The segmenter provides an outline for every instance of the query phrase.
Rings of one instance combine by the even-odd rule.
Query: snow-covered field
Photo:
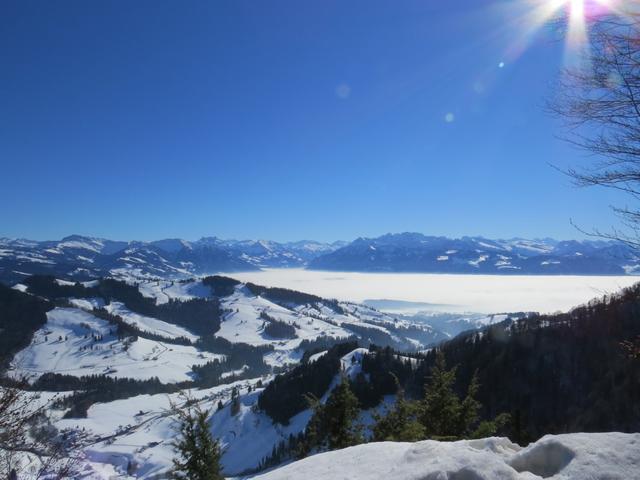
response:
[[[288,288],[318,295],[324,298],[336,298],[342,300],[360,302],[369,299],[397,300],[422,304],[419,309],[446,312],[469,312],[488,313],[526,311],[537,311],[541,313],[564,311],[598,296],[611,293],[640,281],[640,277],[626,276],[516,276],[379,273],[329,272],[298,269],[267,269],[262,271],[228,274],[238,280],[254,282],[261,285]]]
[[[118,315],[127,323],[134,326],[144,332],[152,333],[167,338],[173,339],[183,337],[193,341],[197,340],[198,337],[182,327],[153,318],[138,314],[128,309],[120,302],[112,302],[105,307],[111,314]]]
[[[493,438],[454,442],[425,441],[416,443],[399,443],[387,442],[366,444],[337,451],[319,454],[253,478],[257,480],[295,480],[299,479],[330,480],[342,479],[357,480],[534,480],[542,479],[561,480],[628,480],[640,478],[640,434],[604,433],[580,433],[544,437],[526,448],[521,447],[504,438]]]

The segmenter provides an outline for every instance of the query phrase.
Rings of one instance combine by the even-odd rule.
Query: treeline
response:
[[[136,326],[126,322],[123,318],[118,315],[113,314],[109,312],[104,308],[93,308],[91,314],[110,323],[116,327],[116,335],[119,340],[126,338],[131,338],[135,340],[139,337],[170,344],[186,346],[193,345],[193,343],[190,339],[183,337],[171,338],[155,334],[146,330],[142,330],[137,327]]]
[[[566,314],[539,316],[492,326],[481,333],[471,333],[448,342],[442,348],[448,363],[459,366],[459,375],[462,381],[469,381],[477,368],[480,384],[488,386],[479,392],[484,415],[494,415],[503,411],[510,412],[514,420],[513,438],[517,441],[528,442],[549,433],[613,431],[631,432],[640,430],[640,362],[628,355],[620,344],[640,336],[640,284],[623,291],[620,295],[577,308]],[[435,362],[435,355],[429,352],[422,367],[422,373]]]
[[[275,446],[270,456],[264,458],[260,464],[261,469],[274,466],[286,460],[305,457],[312,453],[344,448],[368,441],[405,441],[412,442],[427,439],[450,441],[468,438],[479,438],[503,433],[510,419],[509,415],[501,415],[492,419],[482,419],[480,415],[481,404],[476,397],[480,386],[475,375],[460,396],[452,388],[456,382],[456,367],[448,368],[443,354],[440,351],[435,365],[431,369],[426,388],[421,398],[412,401],[406,398],[397,378],[395,387],[397,395],[395,403],[384,411],[373,415],[374,422],[368,435],[360,419],[362,404],[353,390],[353,383],[343,374],[339,382],[327,396],[326,402],[322,402],[314,395],[306,395],[307,405],[312,411],[312,415],[304,431],[297,435],[292,435]],[[371,355],[385,355],[383,351]]]
[[[218,360],[216,359],[201,365],[193,365],[192,370],[197,376],[197,380],[193,383],[200,388],[208,388],[225,383],[231,383],[238,380],[253,378],[267,374],[271,372],[271,367],[262,361],[252,364],[237,365],[238,362],[232,359]]]
[[[266,311],[261,311],[260,317],[264,322],[263,332],[270,337],[280,339],[290,339],[297,338],[296,328],[297,324],[289,324],[269,315]]]
[[[213,276],[208,276],[202,279],[203,284],[210,287],[214,295],[220,297],[225,297],[233,294],[235,287],[241,283],[241,282],[231,278],[222,276],[215,275]]]
[[[0,284],[0,372],[5,370],[16,353],[29,345],[35,332],[47,322],[46,312],[54,308],[51,303],[21,292]]]
[[[322,335],[313,339],[305,339],[300,342],[298,349],[304,352],[300,363],[307,363],[310,356],[323,351],[328,350],[337,345],[345,343],[355,344],[359,346],[363,346],[359,343],[359,339],[354,335],[347,337],[338,337]]]
[[[267,386],[258,399],[258,407],[267,413],[274,421],[286,425],[293,416],[309,407],[306,398],[309,395],[320,397],[326,392],[335,376],[340,370],[342,357],[357,347],[357,343],[343,343],[333,347],[325,354],[313,362],[300,365],[288,372],[278,376]]]
[[[283,288],[271,287],[266,287],[254,284],[249,282],[245,284],[246,288],[255,296],[261,296],[275,303],[283,305],[289,305],[322,304],[327,306],[337,313],[343,314],[345,312],[336,300],[327,300],[315,295]]]
[[[202,350],[225,355],[223,360],[213,360],[201,365],[196,365],[191,368],[197,377],[196,383],[198,387],[205,388],[246,378],[254,378],[271,372],[272,368],[264,362],[264,355],[274,350],[273,345],[263,345],[255,346],[243,343],[233,343],[223,338],[210,335],[201,338],[195,343],[196,347]],[[223,383],[223,374],[242,369],[242,373],[224,377]]]
[[[205,335],[215,333],[220,329],[221,313],[219,299],[214,299],[195,298],[188,300],[181,300],[171,299],[169,302],[155,306],[154,311],[149,315],[155,318],[184,327],[188,330],[197,335]]]
[[[157,377],[144,380],[139,380],[128,378],[114,378],[103,375],[92,375],[79,377],[52,373],[46,373],[39,377],[30,389],[37,391],[51,391],[55,392],[74,391],[72,395],[62,397],[56,400],[56,405],[68,409],[64,418],[86,418],[88,407],[97,402],[107,402],[144,394],[173,393],[193,385],[189,382],[166,384],[161,383]]]
[[[482,418],[492,418],[506,411],[512,419],[509,435],[516,442],[525,444],[547,434],[578,432],[616,431],[631,432],[640,430],[640,363],[625,351],[622,343],[632,341],[640,335],[640,284],[624,290],[618,295],[590,303],[564,314],[547,315],[507,321],[488,327],[482,331],[463,334],[418,358],[413,369],[409,371],[403,358],[388,352],[363,358],[362,371],[369,376],[370,387],[363,384],[362,390],[371,390],[363,394],[358,387],[354,388],[361,400],[371,398],[371,403],[394,391],[390,380],[387,376],[389,371],[396,375],[410,398],[418,398],[423,394],[429,373],[436,363],[438,350],[442,352],[447,364],[457,366],[457,377],[452,389],[462,395],[476,372],[480,388],[477,396],[482,405],[479,413]]]
[[[267,345],[259,345],[255,346],[244,343],[235,343],[221,337],[218,337],[212,334],[201,337],[194,343],[194,347],[213,353],[224,354],[232,363],[233,368],[239,368],[246,364],[250,366],[258,364],[263,361],[263,356],[268,353],[274,350],[274,346],[269,344]]]

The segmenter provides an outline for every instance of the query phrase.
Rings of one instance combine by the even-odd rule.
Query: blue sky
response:
[[[607,206],[624,201],[608,191],[578,189],[549,165],[587,165],[592,160],[557,139],[559,125],[543,111],[563,63],[563,44],[552,32],[541,31],[520,56],[510,53],[521,32],[512,22],[525,0],[499,3],[478,0],[436,1],[179,1],[39,2],[12,0],[4,3],[0,24],[0,159],[2,171],[0,235],[52,240],[74,232],[120,239],[197,238],[206,234],[232,238],[308,239],[335,240],[413,230],[429,234],[579,238],[569,221],[605,228],[615,222]]]

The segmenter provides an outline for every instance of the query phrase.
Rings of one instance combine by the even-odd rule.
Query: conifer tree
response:
[[[231,416],[235,416],[239,414],[241,409],[240,396],[238,388],[234,386],[232,390],[231,399],[231,408],[230,412]]]
[[[332,392],[329,397],[324,408],[323,416],[326,427],[328,446],[330,450],[345,448],[362,442],[361,427],[356,424],[359,413],[359,405],[358,400],[350,388],[348,379],[343,375],[340,383]]]
[[[181,480],[225,480],[221,473],[220,458],[221,454],[218,442],[212,437],[209,426],[210,413],[201,409],[197,404],[193,406],[193,401],[187,399],[185,408],[177,408],[174,404],[173,409],[178,418],[179,423],[177,427],[178,436],[173,445],[176,451],[176,457],[173,461],[172,477]]]
[[[462,401],[459,416],[458,435],[466,437],[472,433],[474,425],[478,422],[479,416],[479,411],[481,407],[480,403],[476,398],[480,386],[479,383],[477,370],[474,374],[468,387],[467,394],[464,400]]]
[[[304,435],[297,449],[297,457],[302,458],[307,456],[316,448],[323,448],[323,444],[326,437],[326,432],[324,422],[325,413],[324,406],[319,399],[314,396],[309,394],[304,396],[313,413],[305,429]]]
[[[456,379],[456,367],[447,370],[446,362],[443,351],[437,351],[436,360],[427,384],[422,409],[421,421],[430,437],[456,437],[459,433],[461,406],[460,400],[452,389]]]
[[[321,403],[317,398],[310,395],[306,396],[307,401],[314,412],[306,428],[304,437],[298,448],[298,455],[303,458],[315,449],[322,450],[327,449],[332,450],[344,448],[358,444],[363,441],[361,430],[361,426],[356,423],[359,413],[359,403],[357,398],[351,390],[348,379],[343,375],[341,381],[330,394],[325,404]]]
[[[373,441],[390,441],[413,442],[421,440],[425,438],[425,429],[423,425],[417,421],[418,405],[414,402],[406,400],[403,389],[399,387],[396,401],[392,408],[387,412],[386,416],[374,415],[376,423],[373,429]]]

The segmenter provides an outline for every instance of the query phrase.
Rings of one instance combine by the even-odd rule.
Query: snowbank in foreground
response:
[[[545,437],[524,449],[505,438],[492,438],[449,443],[432,441],[413,443],[395,443],[391,442],[373,443],[327,453],[319,454],[253,478],[257,480],[296,480],[300,479],[329,480],[345,479],[354,480],[392,479],[402,480],[531,480],[543,478],[557,480],[619,480],[640,479],[640,434],[604,433],[578,433]]]

